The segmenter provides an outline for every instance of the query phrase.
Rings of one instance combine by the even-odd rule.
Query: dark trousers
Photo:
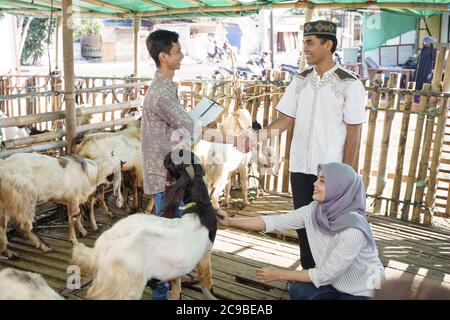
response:
[[[356,296],[341,292],[340,292],[335,289],[330,285],[324,286],[318,288],[317,289],[313,283],[294,282],[290,288],[289,293],[291,300],[368,300],[370,297],[360,296]]]
[[[291,185],[293,197],[294,204],[294,208],[297,209],[303,206],[310,204],[313,200],[312,198],[313,194],[313,184],[316,180],[317,176],[309,174],[291,172]],[[298,235],[298,239],[300,248],[300,259],[301,265],[303,269],[307,269],[314,268],[315,264],[308,241],[306,232],[305,228],[296,230]]]

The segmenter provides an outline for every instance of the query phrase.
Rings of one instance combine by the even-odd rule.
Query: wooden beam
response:
[[[164,4],[159,3],[155,1],[149,0],[141,0],[145,2],[153,5],[159,7],[166,9],[170,9],[170,7]]]
[[[313,4],[309,2],[298,2],[296,3],[279,3],[252,5],[246,6],[240,5],[221,7],[198,7],[182,9],[168,9],[136,13],[136,16],[145,17],[150,17],[183,14],[203,12],[201,13],[216,12],[240,12],[261,10],[265,8],[280,9],[311,8],[319,9],[346,10],[353,10],[373,8],[374,3],[370,2],[358,4]],[[448,12],[449,10],[447,5],[432,4],[428,3],[415,4],[405,3],[375,3],[379,9],[413,9],[434,10]],[[126,19],[130,19],[130,12],[124,10],[124,13],[111,14],[89,11],[77,13],[78,17],[95,17],[109,19],[109,18]],[[48,16],[50,12],[39,10],[30,10],[2,9],[0,11],[15,14],[38,16]],[[95,0],[82,0],[85,2]],[[56,14],[60,10],[55,10]]]
[[[50,10],[50,7],[45,5],[34,4],[22,2],[20,1],[0,0],[0,5],[2,4],[16,8],[35,9],[41,9]]]
[[[55,40],[55,70],[59,70],[60,68],[61,49],[62,39],[62,17],[63,16],[59,15],[56,17]]]
[[[122,14],[107,14],[98,12],[88,11],[82,11],[76,13],[77,17],[82,18],[92,18],[115,19],[130,19],[130,16],[122,16]],[[0,9],[0,12],[5,13],[19,15],[24,15],[36,17],[50,17],[50,11],[38,10],[27,10],[5,9]],[[62,15],[62,10],[56,9],[53,12],[53,16]]]
[[[80,0],[80,2],[88,3],[93,5],[98,6],[103,8],[121,12],[122,13],[130,13],[130,10],[129,10],[125,8],[110,4],[109,3],[98,0]]]
[[[307,8],[306,8],[305,14],[305,18],[304,23],[311,22],[314,10],[315,9]],[[306,63],[306,58],[303,51],[302,49],[299,69],[300,72],[304,71]],[[303,32],[304,34],[304,31]]]
[[[133,21],[134,31],[134,48],[133,46],[134,52],[134,68],[133,75],[134,77],[138,77],[140,76],[141,48],[140,38],[141,26],[141,17],[135,17]]]
[[[204,5],[206,4],[202,2],[197,0],[183,0],[183,1],[191,3],[200,7],[206,6]]]
[[[62,3],[60,2],[53,1],[53,7],[56,8],[61,9],[62,7]],[[52,3],[52,1],[50,0],[36,0],[35,2],[45,3],[51,5],[48,7],[51,7]]]
[[[199,7],[180,9],[173,9],[157,11],[136,13],[138,16],[147,17],[163,15],[192,13],[201,12],[205,13],[212,12],[240,12],[260,10],[265,8],[280,9],[312,8],[316,9],[351,10],[373,8],[374,3],[342,4],[338,3],[330,4],[313,4],[309,2],[298,2],[296,3],[277,3],[267,4],[251,5],[247,6],[241,5],[221,7]],[[449,10],[447,5],[443,4],[443,5],[427,3],[414,4],[406,3],[399,3],[393,2],[391,3],[376,3],[376,6],[380,9],[412,9],[435,10],[448,12]]]
[[[67,145],[66,152],[71,153],[74,146],[74,141],[76,130],[76,118],[74,96],[73,92],[74,90],[74,62],[73,39],[73,31],[72,20],[73,22],[72,12],[67,11],[72,8],[72,0],[63,0],[63,47],[64,69],[64,85],[65,94],[66,124],[66,135]]]

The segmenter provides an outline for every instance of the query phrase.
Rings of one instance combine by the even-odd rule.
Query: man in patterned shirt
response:
[[[306,62],[313,67],[302,72],[295,77],[287,88],[277,107],[280,115],[266,129],[260,131],[260,136],[269,137],[273,130],[279,132],[294,126],[294,132],[290,152],[289,167],[294,205],[295,210],[312,202],[313,184],[316,179],[316,168],[319,163],[342,162],[352,166],[359,143],[362,125],[365,121],[365,111],[366,95],[364,87],[354,74],[335,64],[333,60],[333,54],[337,46],[336,31],[336,23],[320,20],[304,24],[303,51],[306,57]],[[297,230],[299,239],[301,264],[304,269],[309,269],[315,266],[305,229]]]
[[[193,137],[194,141],[201,138],[211,142],[224,142],[239,147],[240,151],[248,151],[249,142],[244,136],[240,137],[227,135],[223,137],[221,131],[203,128],[192,119],[178,100],[177,85],[172,81],[175,71],[179,69],[184,56],[182,52],[177,33],[165,30],[158,30],[151,33],[146,40],[148,52],[158,67],[153,80],[147,91],[144,99],[142,121],[142,141],[144,194],[154,196],[155,210],[158,216],[164,215],[163,209],[166,184],[166,170],[163,164],[164,156],[173,150],[180,142],[176,137]],[[167,299],[168,283],[159,283],[153,291],[153,300]],[[175,217],[181,217],[178,209],[174,214]]]

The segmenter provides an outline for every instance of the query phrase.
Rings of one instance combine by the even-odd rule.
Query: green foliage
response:
[[[102,26],[101,22],[97,19],[83,19],[79,20],[75,20],[74,23],[74,39],[80,39],[84,36],[87,35],[91,35],[96,36],[100,35],[101,28]]]
[[[29,63],[34,64],[38,63],[40,59],[45,52],[47,45],[48,33],[49,29],[50,19],[48,18],[34,18],[31,23],[28,32],[25,42],[21,57],[21,63],[25,64]],[[52,24],[50,32],[53,33],[55,28],[55,23]]]

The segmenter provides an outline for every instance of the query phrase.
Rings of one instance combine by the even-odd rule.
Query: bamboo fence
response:
[[[368,122],[364,124],[358,159],[354,166],[362,176],[369,200],[368,210],[375,214],[383,214],[403,220],[426,225],[430,224],[433,216],[450,217],[450,205],[448,200],[450,193],[450,131],[447,127],[447,111],[450,86],[450,63],[447,63],[449,50],[442,46],[438,52],[433,82],[419,91],[415,91],[414,83],[409,83],[406,89],[399,89],[400,75],[394,72],[386,82],[382,75],[377,75],[372,85],[366,86],[368,101],[366,108]],[[16,152],[42,151],[52,148],[62,148],[66,146],[65,131],[54,127],[54,122],[65,118],[61,75],[51,76],[0,76],[0,107],[10,118],[0,120],[0,127],[22,125],[32,125],[49,132],[22,139],[4,141],[0,157],[4,157]],[[76,110],[76,116],[80,121],[75,129],[77,133],[96,128],[112,130],[135,119],[124,117],[125,111],[140,107],[150,79],[146,78],[126,78],[82,77],[76,79],[75,99],[80,105]],[[233,81],[220,79],[202,80],[183,80],[178,83],[180,100],[186,109],[190,110],[202,96],[208,96],[220,103],[231,113],[238,107],[248,108],[253,118],[266,127],[277,117],[276,107],[289,81],[284,73],[268,71],[264,80],[240,81],[241,101],[235,99]],[[275,148],[280,165],[276,176],[259,175],[259,185],[270,192],[289,192],[289,154],[293,131],[289,130],[269,139],[268,143]],[[89,124],[80,122],[87,114],[95,117]],[[415,103],[415,97],[419,97],[419,103]]]

